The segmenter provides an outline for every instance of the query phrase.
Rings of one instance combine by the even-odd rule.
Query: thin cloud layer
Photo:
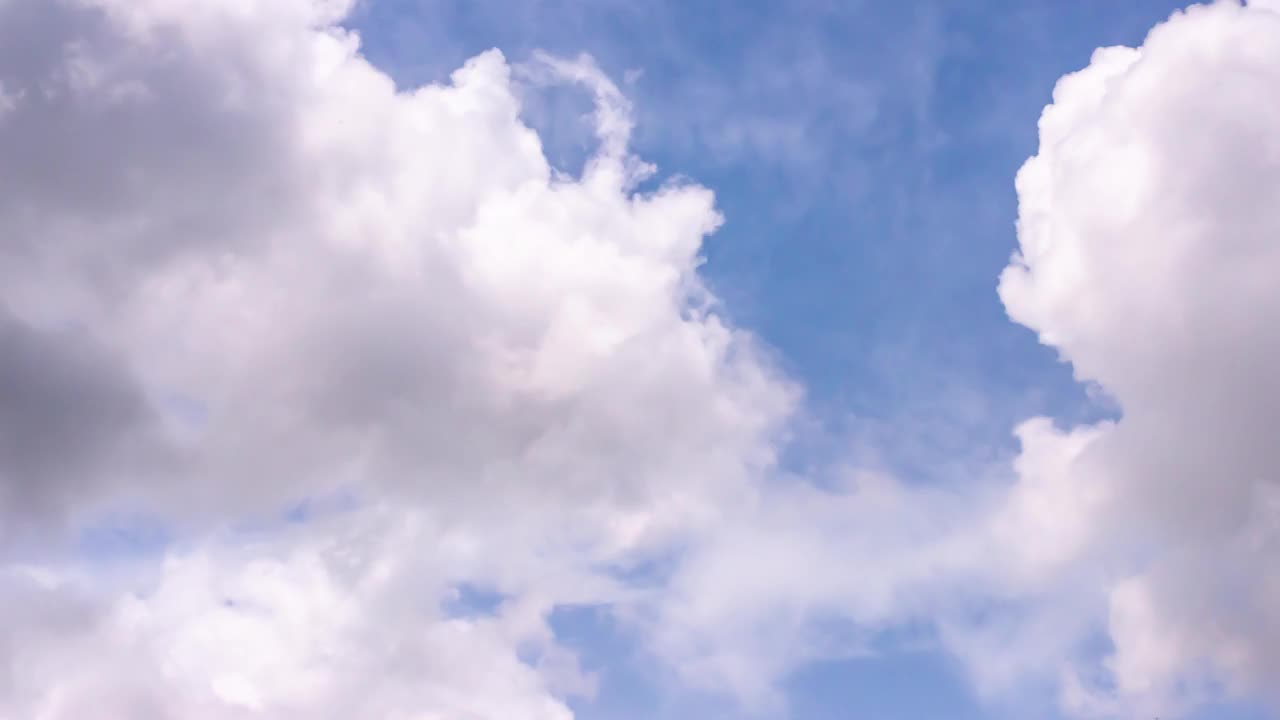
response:
[[[594,682],[551,631],[550,611],[566,605],[605,605],[681,682],[734,696],[748,712],[779,711],[779,682],[804,662],[873,651],[885,630],[927,627],[921,638],[961,658],[980,692],[1005,697],[1049,678],[1072,714],[1175,712],[1224,694],[1263,694],[1280,683],[1280,579],[1269,571],[1280,515],[1270,435],[1280,401],[1269,367],[1277,336],[1280,211],[1280,115],[1267,94],[1280,84],[1280,16],[1263,4],[1197,7],[1156,28],[1142,48],[1100,49],[1087,69],[1063,78],[1041,123],[1041,148],[1018,175],[1020,252],[1000,280],[1007,310],[1119,403],[1119,420],[1066,430],[1041,417],[1019,426],[1020,454],[946,486],[917,486],[849,463],[818,478],[793,478],[775,462],[800,416],[801,393],[749,334],[724,324],[697,273],[701,242],[721,224],[710,190],[691,184],[642,185],[655,170],[630,154],[631,106],[589,59],[538,58],[514,67],[496,50],[471,59],[446,82],[399,92],[340,25],[351,4],[331,1],[12,0],[0,4],[0,651],[0,715],[58,720],[96,714],[134,718],[571,718],[570,699],[592,695]],[[554,169],[521,114],[520,83],[577,83],[594,99],[597,148],[578,177]],[[123,515],[161,523],[174,542],[107,561],[76,540]],[[474,586],[501,599],[490,613],[457,608],[460,589]],[[1098,655],[1099,632],[1115,649]]]

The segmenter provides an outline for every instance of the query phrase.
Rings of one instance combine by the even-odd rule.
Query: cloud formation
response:
[[[1156,704],[1203,699],[1222,687],[1235,694],[1272,693],[1280,676],[1280,580],[1271,561],[1280,545],[1280,490],[1275,469],[1280,458],[1271,430],[1280,422],[1280,390],[1272,368],[1280,343],[1280,293],[1273,279],[1280,266],[1280,110],[1265,99],[1280,80],[1280,15],[1270,3],[1225,3],[1189,8],[1153,30],[1141,48],[1101,48],[1085,70],[1062,78],[1040,122],[1040,151],[1018,174],[1020,252],[1001,278],[1000,294],[1013,319],[1033,329],[1073,367],[1079,380],[1098,384],[1122,408],[1120,420],[1091,429],[1083,444],[1044,423],[1026,427],[1023,438],[1060,451],[1036,459],[1026,475],[1059,474],[1051,483],[1073,496],[1051,505],[1057,521],[1076,528],[1060,555],[1112,566],[1108,629],[1115,650],[1106,667],[1119,697]]]
[[[599,148],[580,177],[563,176],[546,163],[537,135],[520,122],[511,65],[496,50],[470,60],[447,83],[402,92],[358,54],[357,38],[337,25],[348,8],[340,3],[11,2],[0,6],[6,110],[0,121],[2,268],[0,517],[12,550],[4,582],[6,676],[0,686],[0,715],[79,718],[89,706],[113,716],[214,718],[290,714],[312,717],[568,717],[563,696],[590,688],[548,632],[545,615],[558,603],[610,601],[623,593],[611,575],[671,546],[772,462],[773,443],[797,397],[747,335],[720,323],[696,273],[700,242],[721,223],[708,190],[688,183],[635,191],[652,169],[627,154],[630,114],[625,99],[588,60],[537,59],[527,73],[584,86],[595,99]],[[121,512],[158,516],[181,539],[157,568],[104,567],[47,551]],[[452,618],[446,607],[462,582],[489,588],[508,598],[491,618]],[[290,524],[277,520],[292,506],[334,498],[346,510]],[[224,529],[247,521],[274,528],[264,535]]]
[[[886,630],[926,626],[926,640],[961,658],[981,691],[998,696],[1050,677],[1070,713],[1101,716],[1185,709],[1222,695],[1262,695],[1280,683],[1280,576],[1271,570],[1280,518],[1272,437],[1280,394],[1269,367],[1277,349],[1280,117],[1268,94],[1280,81],[1280,15],[1271,4],[1197,6],[1157,27],[1141,48],[1100,49],[1086,69],[1063,78],[1041,122],[1041,148],[1018,175],[1020,249],[999,283],[1006,309],[1120,406],[1117,420],[1067,430],[1042,417],[1019,425],[1020,452],[943,486],[903,482],[858,462],[795,478],[776,461],[801,417],[801,393],[749,334],[725,324],[697,272],[701,242],[721,224],[710,190],[688,183],[645,185],[655,170],[628,152],[632,108],[591,59],[542,57],[514,66],[495,50],[471,59],[444,84],[401,90],[360,55],[358,38],[340,25],[351,4],[328,1],[11,0],[0,4],[0,619],[0,715],[58,720],[94,713],[133,718],[571,718],[568,699],[592,694],[593,682],[550,629],[549,612],[574,603],[605,605],[686,683],[733,695],[751,711],[778,709],[777,683],[804,661],[871,651]],[[520,82],[578,84],[593,98],[597,148],[577,177],[556,170],[521,117]],[[110,563],[77,546],[77,538],[123,514],[157,519],[176,540]],[[493,612],[458,612],[457,594],[474,586],[501,598]]]

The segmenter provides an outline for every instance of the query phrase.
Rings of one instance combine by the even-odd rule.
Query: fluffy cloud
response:
[[[559,697],[592,692],[591,681],[555,643],[544,620],[544,609],[526,600],[512,601],[489,616],[458,615],[437,600],[449,597],[450,571],[459,567],[447,539],[399,513],[378,512],[319,521],[318,526],[174,554],[147,578],[130,582],[134,592],[104,596],[101,572],[91,576],[13,568],[4,579],[6,626],[1,645],[12,658],[0,710],[15,717],[241,718],[298,714],[310,717],[381,717],[394,718],[515,717],[562,720],[572,715]],[[423,559],[421,547],[442,548]]]
[[[1272,435],[1280,420],[1280,389],[1272,367],[1280,349],[1280,243],[1280,109],[1266,99],[1280,80],[1280,17],[1273,5],[1222,3],[1191,8],[1154,29],[1141,48],[1099,49],[1086,70],[1062,78],[1040,123],[1040,151],[1018,174],[1020,253],[1001,278],[1000,292],[1012,318],[1034,329],[1070,363],[1081,380],[1095,383],[1115,398],[1123,413],[1118,422],[1087,430],[1082,442],[1071,442],[1046,423],[1027,427],[1023,439],[1051,450],[1027,461],[1023,480],[1055,488],[1049,525],[1062,540],[1044,554],[1109,567],[1109,631],[1115,649],[1106,669],[1119,700],[1159,707],[1194,701],[1216,692],[1269,693],[1280,683],[1280,578],[1271,559],[1280,548],[1279,451]],[[1096,708],[1086,681],[1077,699]]]
[[[560,176],[545,163],[536,135],[519,122],[508,66],[497,52],[478,57],[456,73],[451,84],[401,93],[356,54],[355,38],[315,17],[310,2],[266,10],[235,5],[189,13],[168,4],[11,3],[6,29],[46,33],[50,42],[9,44],[43,54],[4,66],[27,69],[4,83],[28,91],[4,121],[6,328],[19,340],[4,372],[66,375],[56,383],[12,377],[34,395],[81,384],[95,407],[49,425],[106,424],[66,432],[110,436],[146,430],[162,441],[147,499],[187,507],[196,492],[207,511],[286,501],[330,487],[375,482],[392,492],[467,493],[484,485],[639,503],[651,479],[683,485],[769,459],[753,450],[791,403],[791,390],[775,379],[746,338],[716,321],[694,271],[701,238],[719,224],[709,191],[674,185],[640,196],[630,190],[646,169],[626,155],[626,109],[613,87],[590,66],[547,63],[551,72],[592,85],[600,103],[601,150],[580,179]],[[51,352],[69,358],[97,352],[103,360],[42,369],[23,348],[61,342],[85,346]],[[67,481],[86,484],[66,504],[86,505],[110,472],[100,465]],[[51,429],[32,464],[74,456]],[[42,493],[47,488],[14,467],[5,484],[15,492]],[[138,481],[139,467],[129,461],[119,482],[98,490],[104,499]],[[48,409],[67,404],[33,399]]]
[[[0,129],[0,521],[7,530],[1,714],[45,718],[83,717],[87,708],[119,717],[502,717],[565,718],[564,695],[591,689],[545,626],[548,611],[559,603],[610,601],[624,593],[610,572],[670,547],[772,462],[773,446],[797,395],[744,334],[720,323],[696,273],[700,243],[720,222],[710,191],[688,184],[635,191],[652,169],[628,155],[629,107],[590,60],[538,59],[528,74],[583,85],[596,100],[599,148],[579,178],[549,166],[536,135],[520,121],[512,68],[496,50],[472,59],[445,84],[401,91],[359,55],[357,38],[337,25],[349,7],[335,3],[21,1],[0,4],[0,82],[6,98]],[[56,549],[116,512],[151,514],[183,539],[160,565],[105,566]],[[447,612],[453,589],[468,582],[507,598],[492,617],[458,618]],[[296,503],[336,497],[346,510],[284,526],[276,519]],[[266,522],[266,538],[224,528]]]

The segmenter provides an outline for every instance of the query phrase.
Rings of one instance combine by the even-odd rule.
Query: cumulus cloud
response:
[[[630,108],[590,59],[535,58],[528,75],[583,85],[595,99],[599,148],[578,178],[549,166],[536,134],[521,122],[511,65],[495,50],[472,59],[445,83],[401,92],[358,53],[358,38],[340,27],[344,2],[194,3],[72,0],[0,4],[5,112],[0,118],[0,383],[0,520],[14,543],[6,562],[3,715],[81,718],[89,708],[119,717],[569,717],[562,697],[591,689],[545,625],[555,604],[610,601],[625,593],[610,573],[672,544],[772,461],[774,441],[797,397],[747,335],[721,323],[696,273],[700,243],[720,222],[710,191],[687,183],[635,191],[651,168],[629,156]],[[157,567],[105,567],[56,549],[118,510],[157,516],[182,540]],[[443,609],[460,583],[480,584],[508,598],[491,618],[456,618]],[[346,497],[340,518],[283,525],[275,520],[297,502]],[[224,529],[251,520],[272,528],[264,538]]]
[[[1272,433],[1279,420],[1280,392],[1272,367],[1280,345],[1280,292],[1273,280],[1280,265],[1280,111],[1266,99],[1280,79],[1280,17],[1272,3],[1224,3],[1189,8],[1154,29],[1140,48],[1101,48],[1086,69],[1062,78],[1040,122],[1040,151],[1018,174],[1020,252],[1001,278],[1000,294],[1013,319],[1033,329],[1071,363],[1079,379],[1099,384],[1122,408],[1118,422],[1074,431],[1084,442],[1072,442],[1046,422],[1026,427],[1023,440],[1048,448],[1051,454],[1025,458],[1024,479],[1066,493],[1053,503],[1051,527],[1071,529],[1049,554],[1098,564],[1116,560],[1108,586],[1109,632],[1115,650],[1107,665],[1115,696],[1125,702],[1176,707],[1225,690],[1232,694],[1271,693],[1280,681],[1280,617],[1274,564],[1280,521],[1276,467],[1280,457]],[[1077,699],[1097,709],[1086,682]]]
[[[475,58],[449,84],[402,93],[357,54],[356,37],[323,22],[333,18],[300,1],[266,11],[234,4],[188,13],[170,4],[11,3],[5,29],[41,28],[51,41],[6,45],[41,49],[25,75],[4,80],[43,90],[7,115],[4,127],[7,324],[34,338],[58,333],[101,348],[120,369],[113,392],[135,398],[137,417],[166,436],[172,465],[147,497],[186,506],[192,492],[205,494],[204,509],[289,500],[299,493],[373,479],[400,492],[462,490],[482,484],[623,498],[636,495],[675,458],[691,483],[742,462],[790,404],[792,391],[774,377],[744,336],[716,321],[694,271],[701,238],[720,224],[708,190],[673,185],[642,196],[630,192],[642,168],[626,156],[626,108],[606,78],[584,63],[548,63],[549,72],[588,83],[598,98],[602,148],[581,178],[560,177],[543,159],[537,136],[519,122],[508,65],[496,51]],[[41,373],[39,363],[11,364],[14,372]],[[67,455],[51,436],[48,454]],[[20,472],[9,484],[31,485]],[[593,463],[610,473],[582,472]]]

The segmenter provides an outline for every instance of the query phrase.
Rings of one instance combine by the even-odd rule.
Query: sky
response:
[[[1122,719],[1259,720],[1280,716],[1280,456],[1272,437],[1280,422],[1280,284],[1280,4],[1273,0],[1184,5],[1156,0],[712,3],[545,0],[0,0],[0,720],[327,718],[430,720],[923,720]]]

